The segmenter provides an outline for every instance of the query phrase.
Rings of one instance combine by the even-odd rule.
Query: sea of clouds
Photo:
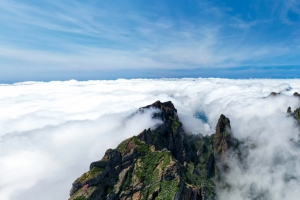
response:
[[[300,131],[293,118],[287,114],[288,105],[294,110],[300,106],[300,99],[293,96],[293,92],[300,92],[300,80],[295,79],[291,80],[259,79],[248,80],[206,79],[143,79],[107,81],[78,81],[28,82],[0,85],[0,200],[18,200],[22,199],[39,200],[68,199],[72,182],[83,173],[87,171],[91,162],[101,159],[106,149],[115,147],[123,140],[139,133],[146,128],[155,126],[159,122],[151,119],[152,111],[128,117],[140,107],[148,105],[158,100],[163,101],[172,101],[177,109],[180,119],[183,123],[186,130],[195,134],[201,133],[207,135],[214,133],[216,124],[221,113],[230,118],[233,135],[244,142],[242,146],[244,158],[243,164],[231,156],[230,171],[225,178],[231,185],[230,189],[218,191],[220,199],[229,199],[233,200],[250,199],[298,200],[300,196],[300,149],[295,143],[298,139]],[[273,91],[281,94],[276,96],[268,96]]]

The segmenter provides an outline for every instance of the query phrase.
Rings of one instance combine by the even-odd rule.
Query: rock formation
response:
[[[108,149],[101,160],[91,163],[90,170],[74,181],[70,194],[70,200],[96,200],[100,199],[121,200],[130,199],[134,200],[147,199],[181,200],[196,199],[216,199],[216,185],[221,181],[223,172],[225,173],[228,168],[226,161],[226,157],[228,150],[237,148],[238,141],[232,137],[230,127],[230,120],[223,115],[221,115],[216,128],[216,133],[210,136],[194,135],[186,134],[177,115],[177,111],[171,102],[163,102],[158,101],[141,109],[137,112],[143,112],[147,109],[154,108],[158,111],[152,117],[160,119],[164,122],[154,129],[145,129],[138,135],[127,139],[118,145],[117,149]]]
[[[296,91],[293,95],[293,96],[298,97],[300,97],[300,94],[297,92]]]

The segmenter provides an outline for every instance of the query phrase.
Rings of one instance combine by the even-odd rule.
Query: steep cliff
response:
[[[101,160],[91,163],[90,170],[74,181],[73,186],[70,192],[70,200],[86,200],[109,199],[113,200],[124,199],[131,199],[135,200],[144,199],[203,199],[216,199],[215,187],[218,182],[222,181],[222,173],[229,169],[226,163],[226,153],[231,149],[235,149],[238,145],[238,141],[232,137],[230,127],[230,120],[223,115],[221,115],[217,124],[215,134],[208,136],[186,134],[177,115],[177,111],[171,102],[163,102],[158,101],[141,109],[137,112],[144,112],[146,109],[153,108],[158,111],[152,117],[160,119],[164,122],[155,129],[145,129],[138,135],[125,140],[115,149],[108,149]]]

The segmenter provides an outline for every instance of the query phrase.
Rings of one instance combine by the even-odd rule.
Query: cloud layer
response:
[[[157,100],[173,102],[178,111],[180,119],[183,123],[186,130],[196,134],[201,133],[205,135],[213,134],[219,115],[223,114],[230,118],[234,136],[243,141],[244,153],[249,154],[245,158],[244,165],[239,164],[236,159],[232,158],[232,171],[226,178],[234,186],[228,191],[220,191],[222,199],[297,199],[300,195],[300,185],[299,180],[300,168],[299,149],[290,141],[291,137],[298,140],[299,128],[295,125],[292,117],[288,117],[286,113],[287,107],[291,106],[293,110],[300,106],[300,101],[291,94],[300,91],[300,80],[292,80],[255,79],[250,80],[206,79],[143,79],[107,81],[93,81],[79,82],[74,80],[62,82],[26,82],[7,85],[0,85],[0,188],[0,199],[6,200],[33,199],[67,199],[72,182],[87,170],[91,162],[101,159],[106,149],[115,147],[124,139],[139,133],[145,128],[155,126],[160,121],[153,121],[150,117],[152,111],[131,118],[127,117],[141,107],[152,103]],[[280,96],[263,98],[267,96],[272,92],[281,92]]]

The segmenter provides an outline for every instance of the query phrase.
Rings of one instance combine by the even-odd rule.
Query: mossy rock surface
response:
[[[80,177],[78,179],[77,178],[75,182],[85,182],[85,181],[96,177],[101,174],[104,170],[104,168],[97,167],[93,167],[92,169],[85,173]]]

